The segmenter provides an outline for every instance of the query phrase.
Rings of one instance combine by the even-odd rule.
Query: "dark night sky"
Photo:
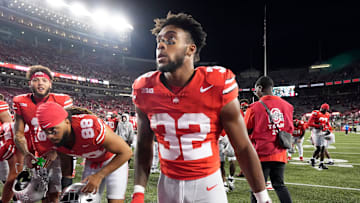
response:
[[[149,31],[153,26],[153,19],[159,17],[165,17],[168,11],[189,13],[202,24],[208,35],[207,44],[203,49],[201,55],[201,61],[210,62],[215,62],[231,69],[235,72],[240,72],[251,68],[263,70],[263,47],[264,1],[229,1],[181,0],[177,1],[169,0],[107,0],[99,2],[94,0],[89,2],[92,7],[101,4],[110,5],[114,11],[122,10],[131,22],[134,28],[132,35],[132,56],[155,59],[155,45],[154,38]],[[325,60],[349,50],[360,48],[360,22],[360,8],[355,1],[336,1],[342,3],[330,3],[324,0],[308,1],[283,1],[277,0],[267,4],[267,35],[268,65],[271,70],[312,65],[320,59]]]

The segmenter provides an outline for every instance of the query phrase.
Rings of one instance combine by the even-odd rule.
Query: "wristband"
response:
[[[260,192],[254,193],[254,195],[258,203],[270,203],[272,202],[270,198],[267,190],[266,189]]]
[[[132,193],[144,193],[145,192],[145,188],[141,185],[135,185],[134,188],[134,192]]]

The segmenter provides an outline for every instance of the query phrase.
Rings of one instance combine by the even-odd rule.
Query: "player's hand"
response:
[[[34,165],[37,161],[37,159],[34,154],[33,154],[29,152],[27,152],[24,157],[24,161],[25,165],[29,168],[34,168],[35,165]]]
[[[93,193],[93,194],[97,193],[100,186],[101,182],[103,178],[97,173],[94,174],[87,177],[80,182],[84,183],[88,183],[82,188],[82,192],[87,193]]]
[[[138,192],[136,194],[135,192],[132,196],[132,200],[131,203],[144,203],[144,193]]]
[[[44,161],[46,161],[43,167],[46,168],[57,158],[57,152],[53,150],[52,150],[48,152],[41,156],[46,160]]]

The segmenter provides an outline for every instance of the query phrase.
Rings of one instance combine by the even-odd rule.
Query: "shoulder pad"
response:
[[[232,71],[221,66],[200,66],[202,67],[197,67],[197,69],[196,70],[201,72],[206,76],[205,79],[208,83],[217,86],[224,86],[227,82],[235,81],[235,76],[232,72]]]
[[[133,89],[140,89],[140,88],[149,86],[149,84],[153,84],[152,83],[160,73],[159,71],[150,71],[138,77],[134,82],[132,86]]]

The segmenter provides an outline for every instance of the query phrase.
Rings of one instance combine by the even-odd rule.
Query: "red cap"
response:
[[[57,125],[67,118],[68,114],[68,113],[62,106],[57,103],[53,102],[47,102],[42,104],[37,108],[36,117],[38,118],[38,122],[41,128],[45,129],[53,127]]]
[[[320,108],[322,109],[329,110],[329,105],[327,103],[323,103],[325,104],[322,104]]]

